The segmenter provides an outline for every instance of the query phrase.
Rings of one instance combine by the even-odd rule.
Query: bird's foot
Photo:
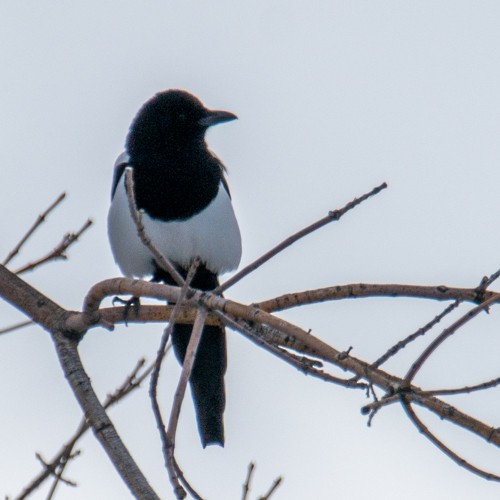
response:
[[[136,296],[132,296],[130,299],[126,300],[119,297],[115,296],[112,301],[113,306],[118,303],[124,306],[124,317],[125,325],[128,326],[128,320],[131,309],[133,311],[136,317],[138,316],[140,307],[140,298]]]

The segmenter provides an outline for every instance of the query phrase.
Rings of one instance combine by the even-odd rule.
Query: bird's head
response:
[[[204,140],[206,130],[211,126],[236,119],[236,115],[226,111],[207,109],[201,101],[191,94],[182,90],[167,90],[157,94],[144,104],[137,114],[132,123],[127,140],[127,150],[131,155],[145,149],[151,151],[175,144],[177,145],[188,144],[194,141]]]

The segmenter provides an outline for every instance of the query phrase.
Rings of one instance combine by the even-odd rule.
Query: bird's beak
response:
[[[237,116],[234,114],[226,111],[216,110],[210,110],[206,116],[202,118],[198,121],[199,125],[205,127],[209,127],[221,123],[231,121],[237,119]]]

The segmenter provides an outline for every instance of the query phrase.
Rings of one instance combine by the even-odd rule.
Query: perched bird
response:
[[[108,234],[114,258],[123,273],[130,277],[152,276],[153,281],[175,284],[171,276],[159,267],[148,248],[141,241],[129,211],[124,172],[127,166],[132,166],[137,209],[144,211],[143,222],[146,233],[155,247],[175,265],[184,278],[193,260],[199,258],[201,262],[191,284],[194,289],[211,290],[218,286],[218,275],[237,268],[241,257],[241,238],[222,164],[206,145],[205,134],[210,126],[237,119],[233,113],[207,109],[196,97],[183,90],[167,90],[157,94],[144,104],[132,122],[126,141],[125,152],[120,155],[115,165],[111,205],[108,217]],[[200,435],[203,447],[212,444],[224,445],[223,413],[225,406],[224,376],[227,362],[225,332],[221,327],[208,325],[204,327],[190,379],[190,385],[195,407]],[[175,354],[182,364],[193,327],[179,324],[173,328],[172,338]]]

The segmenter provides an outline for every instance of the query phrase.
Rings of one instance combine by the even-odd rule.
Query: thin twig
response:
[[[372,368],[376,368],[380,366],[404,348],[411,342],[424,335],[429,331],[447,315],[451,313],[462,301],[457,300],[448,306],[432,320],[416,331],[390,348],[387,352],[375,361],[371,366]]]
[[[50,252],[45,256],[37,260],[27,264],[13,272],[18,275],[34,269],[47,262],[60,259],[65,260],[67,257],[64,252],[68,249],[68,247],[78,240],[78,239],[94,222],[89,218],[80,229],[75,233],[67,233],[59,244]]]
[[[406,413],[410,419],[422,434],[426,437],[447,456],[460,466],[481,477],[492,481],[500,482],[500,476],[491,473],[477,467],[469,463],[464,459],[445,445],[442,441],[437,438],[418,417],[414,411],[409,401],[408,401],[403,397],[401,401]]]
[[[64,374],[78,402],[94,431],[95,436],[107,454],[122,479],[132,494],[144,500],[158,500],[158,496],[154,491],[121,439],[98,398],[83,365],[77,349],[78,340],[70,337],[72,332],[68,332],[66,321],[71,316],[70,312],[61,307],[25,282],[5,267],[0,265],[0,296],[8,302],[19,309],[50,333]]]
[[[495,281],[500,277],[500,269],[494,273],[488,277],[489,276],[484,276],[481,281],[479,285],[475,290],[476,294],[476,302],[479,303],[483,302],[485,299],[485,294],[488,287]]]
[[[44,222],[49,213],[53,210],[63,201],[66,196],[66,192],[62,192],[58,197],[43,213],[39,215],[33,224],[19,242],[14,248],[7,256],[1,265],[5,266],[18,254],[22,247],[39,226]]]
[[[185,498],[186,494],[184,490],[180,485],[178,481],[177,475],[172,474],[176,469],[176,465],[174,453],[175,445],[175,439],[180,412],[186,389],[191,373],[197,350],[201,337],[203,331],[204,321],[208,313],[206,309],[200,308],[195,320],[187,348],[179,381],[170,413],[170,417],[166,435],[167,442],[168,464],[169,473],[176,497],[180,499]]]
[[[300,239],[328,224],[332,222],[337,221],[346,213],[367,199],[377,194],[388,186],[385,181],[384,183],[358,198],[356,198],[340,209],[330,211],[328,215],[317,221],[305,228],[292,235],[238,272],[233,276],[214,290],[214,293],[220,294],[262,265],[276,255]]]
[[[182,286],[184,280],[168,257],[164,255],[155,247],[146,233],[142,219],[142,212],[137,209],[137,205],[135,195],[133,176],[133,170],[130,166],[125,169],[125,182],[130,212],[136,226],[140,239],[153,255],[156,263],[166,272],[168,272],[177,284],[178,286]]]
[[[500,269],[499,269],[488,277],[488,278],[482,285],[485,290],[495,281],[499,278],[500,278]]]
[[[357,382],[350,379],[344,379],[334,376],[316,368],[313,365],[319,362],[306,357],[295,355],[269,342],[248,325],[240,321],[237,321],[220,311],[211,311],[215,315],[227,326],[241,333],[253,342],[276,356],[305,374],[329,382],[349,388],[366,389],[366,384]]]
[[[173,461],[173,464],[175,468],[175,473],[180,481],[184,486],[190,495],[196,500],[203,500],[203,499],[199,494],[190,484],[187,480],[182,470],[178,464],[176,458],[175,460],[175,456],[172,457]]]
[[[404,380],[379,369],[370,369],[370,364],[350,355],[346,355],[295,325],[274,316],[256,307],[240,304],[209,293],[193,290],[187,305],[195,306],[199,304],[210,309],[222,311],[233,317],[253,323],[268,326],[284,333],[295,339],[297,350],[304,353],[332,363],[342,369],[363,377],[369,376],[370,383],[388,392],[411,393],[412,401],[428,409],[447,422],[453,423],[484,439],[496,446],[500,446],[500,432],[454,407],[434,397],[427,395],[416,398],[415,392],[421,390],[414,386],[403,386]],[[22,311],[47,330],[67,333],[72,331],[71,319],[78,315],[64,310],[0,265],[0,295],[8,302]],[[98,312],[98,307],[103,297],[122,293],[126,290],[137,296],[142,290],[175,302],[179,296],[179,288],[121,278],[103,282],[93,287],[86,302],[90,312]],[[79,377],[75,379],[75,367],[79,365],[79,359],[73,355],[74,347],[62,345],[63,340],[58,333],[55,340],[58,351],[70,351],[67,357],[60,354],[65,371],[79,400],[86,398],[87,391],[92,395],[92,389],[88,381]],[[419,289],[428,291],[430,296],[439,300],[449,300],[451,288],[440,286],[433,290],[431,286]],[[493,303],[499,301],[500,294],[489,292],[484,295]],[[113,453],[112,458],[120,472],[125,471]],[[97,427],[107,434],[110,424]],[[97,416],[93,414],[94,406],[90,406],[90,417],[95,420]],[[412,286],[401,287],[402,292]],[[127,457],[126,467],[129,468],[130,461]],[[394,285],[384,287],[386,292]],[[482,307],[488,307],[490,303],[483,303]],[[81,394],[82,384],[86,394]],[[470,290],[464,288],[467,297]],[[132,490],[132,483],[126,483]],[[88,406],[82,402],[83,408]],[[363,293],[362,286],[358,289]]]
[[[89,430],[89,425],[84,418],[73,435],[62,448],[60,452],[55,457],[39,475],[32,480],[16,498],[16,500],[22,500],[26,498],[38,488],[51,475],[50,471],[60,469],[62,474],[70,459],[74,458],[73,450],[78,440]],[[145,359],[140,359],[132,371],[126,378],[124,382],[104,400],[103,405],[104,409],[107,409],[123,399],[134,390],[140,387],[145,378],[149,376],[154,366],[154,362],[139,375],[140,370],[144,367]]]
[[[406,384],[410,383],[432,353],[448,338],[452,335],[460,328],[484,310],[485,310],[498,299],[499,294],[494,294],[491,298],[483,302],[469,311],[447,328],[426,348],[412,365],[404,378],[404,383]]]
[[[471,386],[467,386],[459,388],[453,389],[446,389],[428,390],[420,392],[423,395],[429,395],[436,396],[466,394],[483,390],[489,389],[500,385],[500,377],[492,380]]]
[[[383,399],[378,399],[369,404],[362,407],[361,410],[361,414],[366,415],[372,412],[375,412],[382,408],[391,404],[400,402],[400,394],[395,394],[382,398]]]
[[[168,341],[179,314],[182,307],[182,303],[188,291],[191,282],[199,265],[199,259],[195,259],[190,268],[186,279],[181,287],[179,299],[176,303],[173,310],[168,324],[163,333],[157,353],[153,371],[151,376],[149,393],[155,418],[161,439],[165,465],[169,474],[170,480],[174,487],[174,492],[182,498],[183,489],[178,480],[178,475],[174,463],[172,462],[169,450],[169,440],[160,408],[157,397],[157,387],[163,358]]]
[[[342,352],[282,318],[278,318],[258,308],[238,303],[213,294],[194,291],[187,305],[194,305],[200,302],[210,310],[218,310],[224,312],[232,317],[258,324],[267,325],[288,335],[295,342],[291,347],[296,350],[333,364],[358,376],[365,377],[369,374],[369,379],[372,384],[381,388],[386,392],[393,392],[403,385],[403,379],[379,369],[369,370],[370,365],[362,360],[350,355],[344,356]],[[97,311],[97,307],[105,296],[124,293],[124,290],[133,295],[138,295],[146,290],[154,291],[150,296],[160,296],[175,301],[178,297],[177,293],[178,289],[164,285],[140,282],[124,278],[107,280],[94,286],[89,293],[86,304],[90,311]],[[490,435],[491,427],[435,398],[429,397],[425,399],[425,406],[430,410],[446,420],[468,429],[471,433],[484,438]],[[447,295],[447,287],[441,286],[436,289],[434,287],[422,288],[429,291],[429,295],[435,295],[439,300],[443,300],[440,294]],[[487,438],[496,446],[500,446],[500,433]],[[487,292],[487,296],[494,302],[499,300],[498,294]],[[387,293],[393,285],[385,287]],[[67,322],[72,319],[71,315]]]
[[[243,489],[242,500],[247,500],[248,495],[250,491],[250,485],[251,481],[255,468],[255,464],[251,461],[248,466],[247,475],[245,481],[243,485]]]
[[[56,467],[54,467],[50,464],[45,461],[39,453],[34,454],[38,460],[47,471],[49,475],[52,475],[56,477],[56,482],[62,482],[67,485],[74,487],[76,487],[77,483],[73,481],[66,479],[62,477],[62,470],[56,471]]]
[[[69,455],[67,459],[61,462],[61,468],[55,474],[55,479],[51,487],[47,496],[47,500],[51,500],[53,499],[58,486],[61,482],[69,486],[75,487],[77,486],[76,482],[70,481],[63,478],[62,475],[67,463],[72,459],[80,455],[80,450],[77,450],[76,452]]]
[[[282,483],[283,479],[282,477],[278,477],[273,483],[267,493],[260,497],[259,496],[259,500],[268,500],[271,496],[276,490],[281,483]]]
[[[3,334],[9,333],[18,329],[34,324],[34,322],[30,320],[28,320],[10,326],[2,329],[0,329],[0,335]]]

